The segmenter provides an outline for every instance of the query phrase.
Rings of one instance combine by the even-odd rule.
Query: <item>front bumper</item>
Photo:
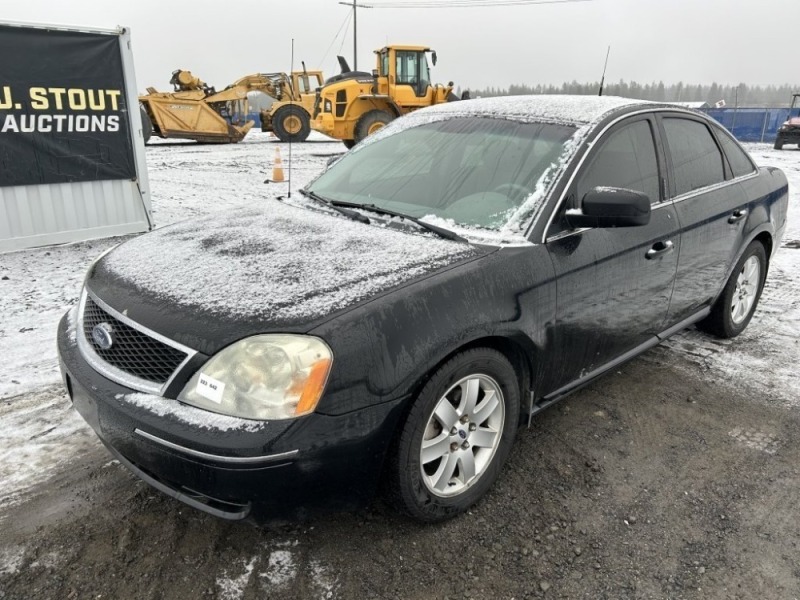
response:
[[[335,120],[332,114],[330,113],[321,112],[312,120],[311,125],[313,129],[329,136],[333,136],[336,128]]]
[[[316,512],[356,509],[369,501],[378,483],[383,460],[404,403],[402,398],[338,416],[315,414],[293,420],[262,422],[223,418],[221,422],[213,413],[180,404],[174,399],[139,394],[105,378],[90,367],[76,347],[74,325],[66,315],[58,326],[58,347],[63,378],[75,408],[120,462],[148,483],[165,493],[201,510],[229,520],[252,518],[260,521],[276,519],[303,519]]]

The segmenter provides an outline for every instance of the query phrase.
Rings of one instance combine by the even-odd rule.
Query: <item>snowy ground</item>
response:
[[[0,315],[0,354],[3,358],[0,388],[0,508],[16,502],[23,490],[44,480],[75,458],[98,444],[92,432],[71,409],[60,386],[54,339],[57,321],[77,301],[83,273],[94,257],[123,238],[115,238],[0,255]],[[791,182],[790,221],[781,249],[774,261],[758,312],[746,332],[733,341],[720,341],[690,330],[678,335],[654,352],[657,359],[669,362],[676,353],[701,367],[713,382],[752,391],[753,397],[795,408],[800,406],[800,384],[795,372],[800,354],[800,151],[778,151],[755,143],[748,148],[759,164],[781,167]],[[196,216],[269,201],[270,194],[286,191],[286,184],[264,184],[264,180],[271,177],[275,148],[280,147],[284,164],[288,162],[288,147],[266,134],[254,131],[241,144],[224,146],[156,143],[146,149],[155,218],[158,227]],[[292,147],[292,176],[294,189],[301,187],[322,169],[328,159],[344,150],[342,144],[319,138]]]

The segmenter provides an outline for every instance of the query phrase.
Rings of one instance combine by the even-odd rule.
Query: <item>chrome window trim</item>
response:
[[[548,238],[547,233],[555,216],[566,198],[567,193],[571,186],[576,176],[589,154],[589,149],[581,158],[569,178],[558,200],[549,216],[542,234],[542,243],[546,243],[588,230],[593,228],[585,228],[558,233]],[[653,206],[653,211],[667,204],[673,204],[710,191],[714,188],[722,188],[733,183],[739,183],[758,176],[760,171],[756,168],[756,171],[718,183],[691,191],[677,197],[667,198]],[[630,117],[659,112],[671,112],[696,117],[697,113],[686,111],[677,107],[663,107],[651,108],[624,114],[615,119],[604,127],[592,141],[592,145],[611,128],[620,122]],[[538,219],[534,219],[529,229],[534,228]]]
[[[558,200],[552,210],[549,216],[542,234],[541,243],[547,243],[547,232],[552,223],[553,218],[560,208],[566,198],[567,192],[570,188],[578,172],[582,166],[590,152],[590,148],[583,155],[572,172]],[[621,121],[627,118],[644,114],[654,113],[656,109],[650,108],[624,114],[618,117],[605,126],[594,138],[592,145],[612,127]],[[531,224],[531,228],[535,227],[538,218]]]
[[[152,330],[137,323],[125,315],[114,309],[84,287],[79,304],[77,328],[77,342],[79,350],[91,367],[102,375],[114,382],[129,388],[142,392],[154,395],[162,396],[175,378],[194,357],[197,351],[172,340]],[[91,298],[93,302],[110,315],[126,325],[166,345],[185,353],[186,357],[176,368],[166,382],[161,385],[141,378],[131,374],[108,363],[99,356],[87,341],[84,326],[85,307],[87,298]]]
[[[581,228],[563,231],[550,237],[545,240],[545,243],[549,243],[581,233],[592,229],[594,228],[588,227]]]
[[[743,176],[731,178],[732,179],[702,187],[682,194],[671,199],[673,203],[678,203],[702,194],[722,189],[736,183],[740,183],[751,178],[754,178],[758,176],[758,172],[756,171]]]
[[[207,453],[182,446],[166,440],[135,427],[134,433],[153,442],[169,448],[198,458],[232,464],[248,464],[279,461],[289,459],[294,457],[299,453],[298,449],[277,454],[247,457],[234,457],[224,456]]]

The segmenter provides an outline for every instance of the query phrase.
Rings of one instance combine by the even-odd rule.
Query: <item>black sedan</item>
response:
[[[262,206],[165,227],[122,244],[96,261],[87,275],[80,303],[60,323],[58,343],[65,383],[75,407],[122,464],[160,490],[195,507],[227,519],[301,517],[316,509],[336,510],[362,506],[380,486],[396,508],[421,521],[439,521],[461,513],[485,494],[500,472],[518,428],[551,404],[692,323],[713,335],[732,338],[748,326],[787,221],[788,183],[780,170],[758,167],[729,133],[704,115],[676,107],[616,98],[544,96],[465,101],[421,110],[390,124],[339,159],[305,189],[289,197],[267,199]]]

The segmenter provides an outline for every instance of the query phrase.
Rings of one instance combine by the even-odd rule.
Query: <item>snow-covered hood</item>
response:
[[[149,323],[142,323],[168,335],[163,326],[156,328],[146,314],[160,310],[164,324],[183,320],[182,333],[194,323],[198,331],[244,321],[260,324],[261,330],[302,329],[333,313],[368,299],[387,290],[466,259],[476,258],[489,251],[473,245],[442,239],[430,234],[411,233],[356,222],[341,216],[267,200],[262,207],[245,209],[226,215],[213,215],[159,229],[124,243],[99,261],[86,285],[113,307],[137,321],[137,314]]]
[[[785,127],[792,126],[792,127],[796,127],[800,126],[800,117],[792,117],[783,123],[784,128]]]

